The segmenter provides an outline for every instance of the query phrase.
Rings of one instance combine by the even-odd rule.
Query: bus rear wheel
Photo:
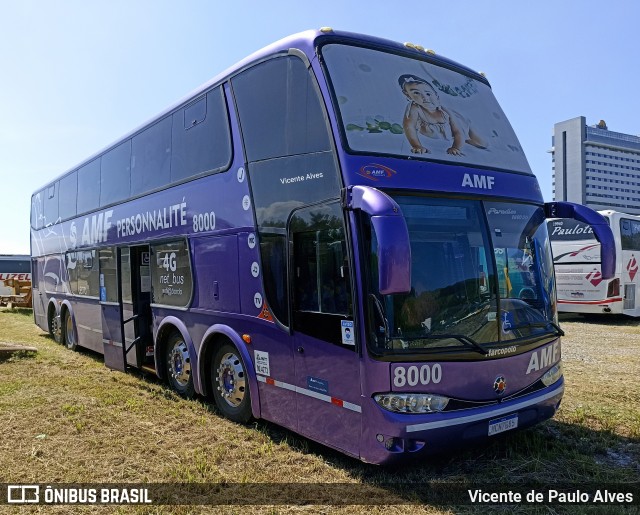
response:
[[[216,405],[223,415],[233,421],[241,423],[246,423],[252,418],[250,394],[246,369],[239,352],[233,345],[226,343],[218,348],[212,361],[211,377],[213,394]]]
[[[65,346],[69,349],[75,351],[77,348],[77,339],[76,334],[73,323],[73,318],[70,311],[66,309],[64,317],[65,319],[63,327],[64,334],[63,339]]]
[[[181,334],[177,333],[173,333],[169,338],[167,342],[165,355],[166,373],[169,385],[176,393],[185,398],[193,398],[195,394],[195,390],[191,370],[191,365],[188,347]]]

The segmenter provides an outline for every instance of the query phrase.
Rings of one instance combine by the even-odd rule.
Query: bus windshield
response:
[[[511,126],[495,98],[489,85],[477,76],[473,77],[426,61],[403,56],[362,47],[332,44],[323,47],[322,52],[328,72],[347,145],[351,151],[378,154],[425,157],[436,160],[496,168],[525,173],[531,173],[526,157]]]
[[[382,352],[407,352],[471,350],[486,354],[486,348],[506,343],[510,346],[526,342],[532,337],[557,334],[558,330],[553,314],[555,299],[553,268],[546,225],[542,208],[531,205],[411,196],[396,196],[396,200],[407,222],[411,244],[412,275],[410,292],[405,294],[381,295],[377,292],[377,248],[374,231],[368,230],[370,272],[369,295],[374,345]]]

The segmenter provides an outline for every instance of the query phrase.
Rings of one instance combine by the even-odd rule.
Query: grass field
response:
[[[566,336],[562,341],[566,391],[561,409],[553,420],[526,431],[516,432],[482,446],[393,469],[368,466],[261,420],[245,427],[222,418],[205,398],[190,401],[179,398],[155,378],[136,373],[124,374],[106,369],[100,356],[87,352],[71,352],[34,326],[30,310],[4,310],[0,312],[0,342],[37,346],[37,353],[0,354],[0,483],[161,483],[262,484],[267,500],[278,485],[321,485],[328,494],[336,496],[334,505],[319,506],[242,504],[242,490],[228,489],[229,506],[75,507],[66,506],[21,508],[24,512],[69,513],[77,511],[163,513],[445,513],[488,512],[488,508],[410,505],[411,495],[405,490],[389,490],[388,484],[443,482],[502,485],[537,483],[551,485],[569,482],[616,483],[640,480],[640,322],[623,319],[589,320],[568,316],[561,320]],[[621,513],[621,507],[543,507],[517,506],[491,509],[501,513]],[[394,501],[388,505],[362,506],[362,493],[369,488],[373,495],[381,490]],[[344,506],[352,494],[356,505]]]

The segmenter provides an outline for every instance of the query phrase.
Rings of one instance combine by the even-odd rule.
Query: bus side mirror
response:
[[[411,289],[411,250],[408,229],[405,220],[397,203],[389,196],[377,189],[366,186],[354,186],[346,190],[343,202],[347,208],[354,210],[358,209],[370,215],[372,225],[378,245],[378,266],[379,290],[382,295],[401,293],[408,293]]]
[[[545,204],[545,216],[548,218],[567,218],[574,219],[587,224],[593,228],[594,234],[601,246],[601,272],[603,279],[609,279],[613,278],[615,274],[616,252],[613,233],[609,225],[604,217],[592,209],[582,205],[569,202],[552,202]]]

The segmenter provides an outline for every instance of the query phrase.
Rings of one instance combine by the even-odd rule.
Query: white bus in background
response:
[[[572,219],[553,219],[548,221],[548,228],[553,251],[557,290],[558,311],[591,314],[623,314],[633,316],[640,316],[640,217],[610,210],[598,211],[608,222],[614,235],[616,252],[615,278],[602,280],[600,246],[590,226]]]

